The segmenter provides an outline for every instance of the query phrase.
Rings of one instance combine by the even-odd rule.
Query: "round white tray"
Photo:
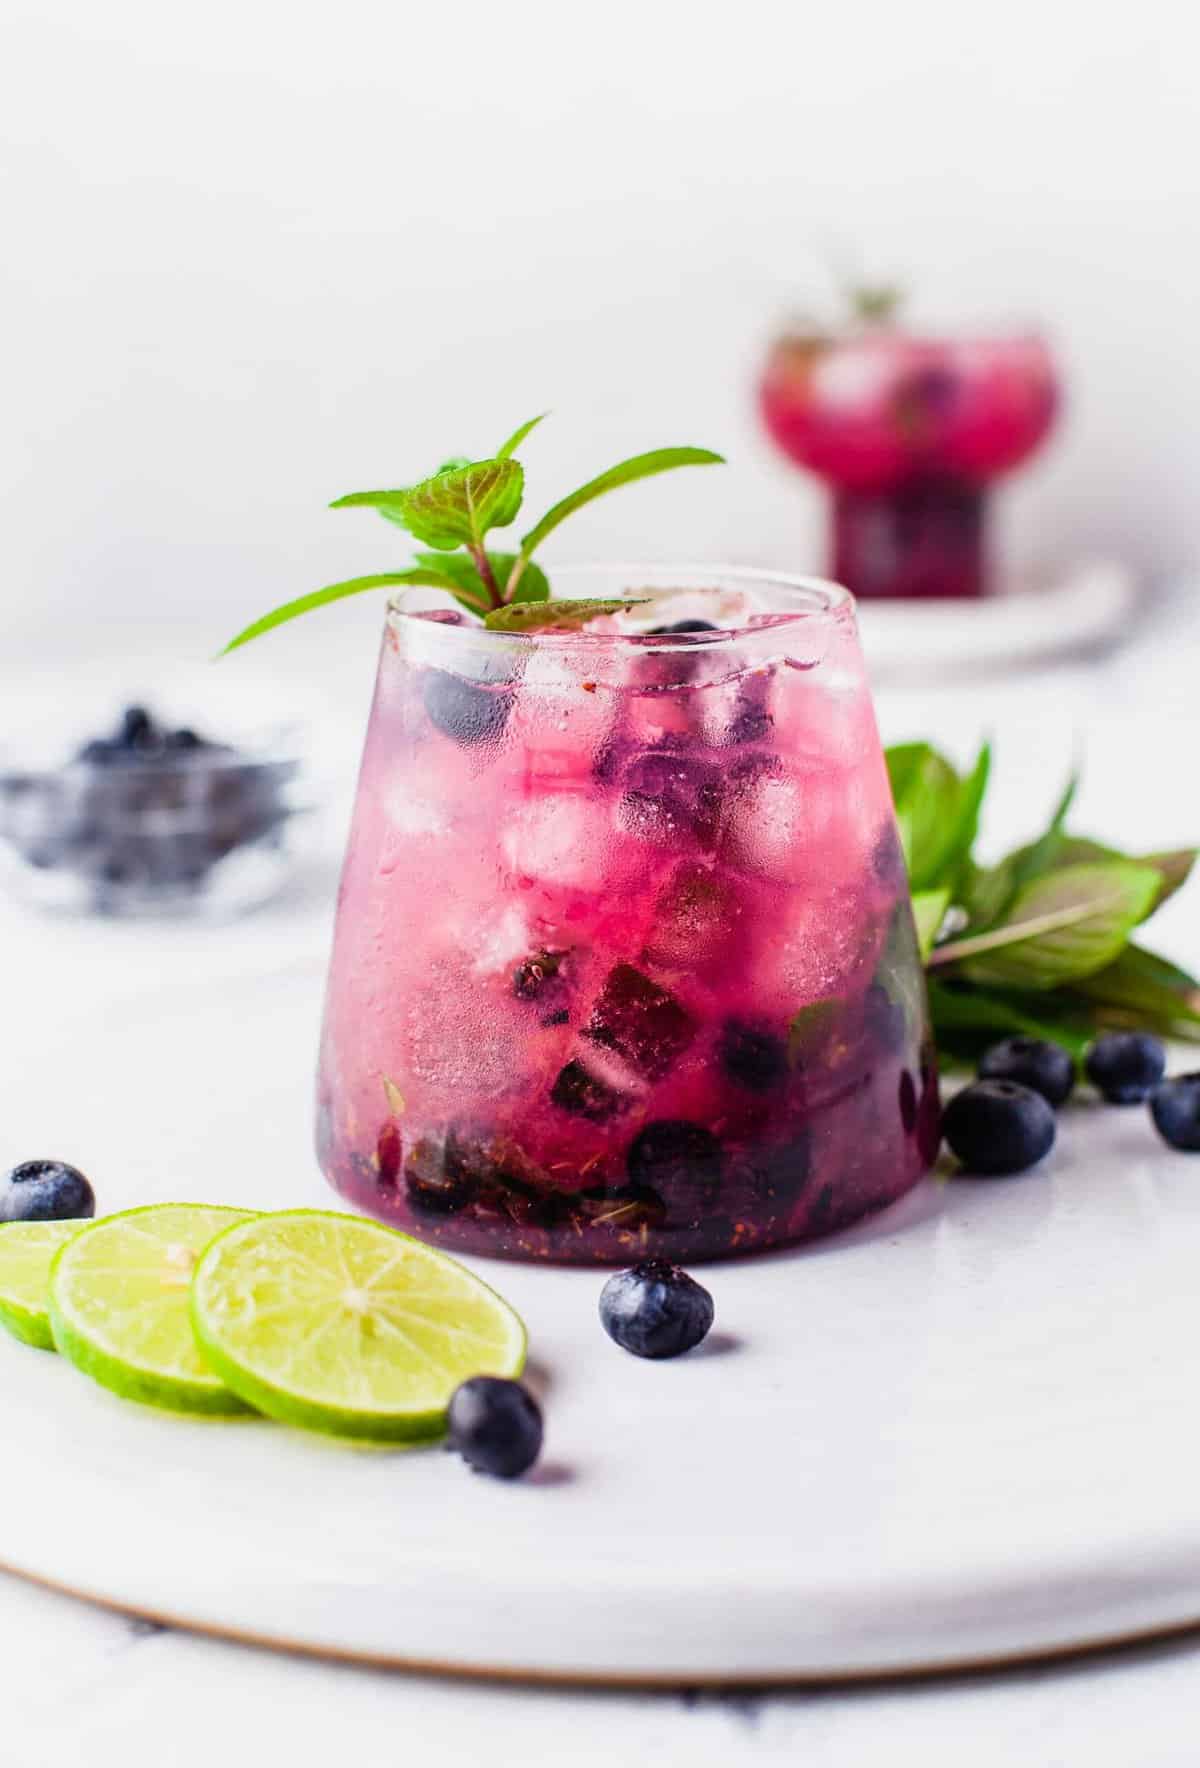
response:
[[[595,1318],[602,1273],[491,1264],[486,1272],[525,1315],[548,1423],[546,1458],[534,1476],[511,1486],[476,1477],[440,1451],[354,1450],[261,1423],[194,1422],[120,1403],[48,1354],[0,1342],[5,1447],[0,1462],[0,1564],[86,1596],[188,1626],[318,1652],[500,1675],[661,1682],[850,1676],[1030,1656],[1200,1620],[1200,1439],[1192,1390],[1200,1301],[1200,1162],[1161,1149],[1144,1112],[1080,1106],[1064,1117],[1059,1150],[1040,1172],[1012,1181],[928,1183],[885,1217],[803,1252],[707,1268],[718,1322],[704,1350],[674,1364],[639,1363],[609,1344]],[[117,1003],[90,1025],[66,1014],[29,1048],[12,1039],[0,1156],[58,1152],[91,1170],[104,1208],[178,1196],[261,1206],[330,1203],[309,1153],[309,1087],[320,982],[309,967],[271,977],[181,986]]]

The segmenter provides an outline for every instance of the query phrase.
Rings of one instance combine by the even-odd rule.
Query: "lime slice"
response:
[[[362,1218],[323,1211],[297,1210],[253,1219],[221,1233],[199,1261],[192,1286],[192,1315],[197,1341],[215,1372],[250,1405],[284,1422],[341,1436],[388,1441],[428,1440],[444,1433],[446,1407],[457,1385],[472,1375],[516,1376],[524,1365],[526,1337],[522,1321],[500,1297],[458,1263],[408,1236]]]
[[[54,1350],[48,1307],[51,1262],[59,1247],[82,1230],[84,1222],[74,1219],[9,1223],[0,1228],[0,1323],[24,1342],[42,1349]]]
[[[49,1311],[55,1345],[79,1369],[120,1396],[177,1411],[208,1413],[242,1412],[245,1408],[209,1369],[196,1347],[189,1318],[189,1286],[201,1250],[223,1229],[247,1219],[247,1212],[207,1205],[161,1204],[125,1211],[86,1226],[59,1250],[51,1268]]]

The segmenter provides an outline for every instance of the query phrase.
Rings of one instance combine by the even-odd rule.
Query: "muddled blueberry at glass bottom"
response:
[[[411,1159],[406,1179],[410,1201],[414,1201],[411,1173],[423,1186],[421,1201],[427,1214],[453,1215],[470,1208],[524,1227],[547,1229],[560,1225],[567,1211],[567,1196],[551,1181],[550,1176],[509,1139],[465,1132],[456,1128],[448,1132],[438,1160],[436,1143],[424,1145],[426,1151],[418,1171]]]
[[[762,1026],[731,1018],[725,1022],[719,1035],[717,1047],[718,1060],[725,1074],[740,1086],[755,1092],[769,1092],[783,1083],[788,1073],[788,1054],[785,1040]]]
[[[443,671],[432,669],[425,673],[422,694],[425,709],[432,723],[444,734],[459,743],[468,746],[493,741],[502,733],[511,709],[513,697],[511,689],[485,686]]]
[[[22,1163],[12,1169],[0,1191],[0,1221],[7,1222],[82,1219],[95,1216],[95,1198],[91,1184],[82,1172],[65,1162],[48,1159],[38,1159]]]
[[[609,973],[583,1034],[602,1046],[610,1048],[647,1079],[663,1079],[694,1038],[697,1028],[694,1019],[673,996],[629,964],[618,964]]]
[[[998,1042],[987,1049],[979,1061],[978,1074],[981,1079],[1008,1079],[1040,1093],[1051,1106],[1057,1107],[1065,1103],[1075,1085],[1075,1064],[1069,1053],[1061,1046],[1050,1041],[1017,1035]]]
[[[1009,1080],[981,1080],[966,1086],[948,1103],[942,1116],[942,1135],[966,1171],[983,1176],[1003,1176],[1020,1172],[1041,1161],[1054,1145],[1057,1124],[1053,1110],[1041,1094]]]
[[[435,1142],[429,1139],[418,1141],[410,1153],[404,1171],[405,1191],[409,1205],[418,1215],[449,1216],[462,1211],[473,1200],[474,1188],[466,1174],[447,1159],[445,1150]]]
[[[702,1341],[713,1324],[714,1310],[711,1294],[678,1266],[656,1258],[611,1276],[602,1289],[599,1305],[601,1323],[612,1340],[633,1355],[653,1359],[670,1358],[689,1351]]]
[[[1139,1103],[1145,1100],[1164,1077],[1166,1062],[1164,1046],[1159,1039],[1142,1032],[1111,1032],[1099,1036],[1089,1049],[1085,1061],[1086,1076],[1107,1102],[1120,1105]]]
[[[672,1222],[699,1219],[711,1206],[722,1179],[723,1153],[719,1139],[704,1126],[682,1119],[659,1119],[646,1124],[630,1145],[626,1158],[627,1173],[633,1182],[647,1185],[664,1197]]]
[[[1150,1110],[1156,1129],[1169,1146],[1181,1151],[1200,1152],[1200,1072],[1163,1080],[1155,1089],[1150,1098]]]
[[[551,1102],[561,1110],[594,1122],[607,1121],[631,1102],[601,1078],[590,1072],[582,1061],[574,1058],[561,1069],[553,1084],[550,1094]]]
[[[528,1390],[517,1381],[489,1376],[475,1376],[460,1385],[451,1397],[447,1415],[447,1447],[459,1454],[475,1471],[510,1480],[524,1473],[536,1461],[543,1442],[543,1422],[540,1408]]]
[[[635,1184],[589,1187],[570,1198],[569,1219],[590,1226],[624,1233],[641,1228],[660,1228],[666,1220],[666,1207],[661,1197],[649,1187]]]
[[[379,1132],[376,1145],[376,1162],[379,1180],[383,1185],[394,1186],[399,1176],[403,1152],[400,1132],[395,1122],[387,1122]]]
[[[812,1138],[808,1128],[800,1127],[784,1140],[756,1151],[750,1163],[747,1190],[755,1205],[771,1207],[772,1221],[788,1214],[807,1182],[811,1168]]]

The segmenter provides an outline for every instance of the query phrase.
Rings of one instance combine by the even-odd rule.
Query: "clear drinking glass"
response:
[[[694,1260],[747,1252],[826,1233],[896,1199],[923,1175],[937,1146],[937,1081],[907,884],[850,595],[833,584],[701,567],[605,567],[555,572],[558,596],[651,597],[647,604],[573,632],[494,633],[413,591],[390,606],[341,890],[320,1054],[318,1154],[329,1181],[356,1206],[447,1248],[519,1258],[604,1263],[654,1256]]]

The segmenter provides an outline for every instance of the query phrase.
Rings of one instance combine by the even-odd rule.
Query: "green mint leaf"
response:
[[[945,944],[930,954],[930,967],[955,963],[966,977],[974,981],[1042,990],[1091,974],[1116,959],[1134,926],[1147,914],[1162,884],[1155,869],[1125,861],[1070,866],[1033,882],[1018,894],[1004,923],[992,931]]]
[[[437,571],[420,568],[396,572],[368,575],[330,585],[289,602],[268,613],[236,635],[219,654],[224,656],[265,633],[308,612],[348,597],[380,587],[411,585],[437,587],[458,595],[458,587],[451,578]]]
[[[488,530],[509,525],[517,516],[522,500],[524,476],[519,462],[498,459],[448,467],[411,488],[350,493],[336,500],[330,508],[372,507],[413,534],[418,541],[439,551],[448,551],[463,545],[480,546]]]
[[[921,959],[925,961],[931,951],[951,901],[951,891],[947,886],[933,890],[914,893],[912,897],[912,908]]]
[[[1194,976],[1149,951],[1130,943],[1109,966],[1074,983],[1072,991],[1095,1003],[1109,1023],[1122,1023],[1136,1028],[1150,1025],[1171,1036],[1184,1027],[1184,1035],[1200,1036],[1200,984]]]
[[[1057,1042],[1066,1048],[1080,1062],[1097,1028],[1086,1002],[1071,1006],[1060,1002],[1057,996],[1026,997],[1016,993],[930,979],[927,990],[931,1018],[939,1054],[953,1061],[972,1061],[990,1044],[1007,1035],[1025,1035]]]
[[[644,603],[647,598],[567,600],[569,599],[528,602],[518,601],[490,610],[485,619],[485,625],[492,630],[517,633],[545,630],[577,630],[598,616],[613,614]]]
[[[1038,874],[1080,864],[1122,861],[1153,868],[1160,873],[1160,890],[1147,913],[1152,913],[1187,881],[1194,866],[1197,850],[1193,848],[1162,851],[1144,855],[1127,854],[1112,847],[1084,837],[1070,836],[1061,829],[1061,819],[1058,830],[1052,824],[1040,841],[1015,853],[993,870],[996,874],[1021,868],[1023,883]],[[968,901],[971,912],[971,930],[981,929],[985,924]],[[1004,902],[994,914],[993,920],[999,922],[1008,904]]]
[[[402,526],[406,525],[404,521],[404,505],[409,493],[407,489],[388,489],[357,492],[344,495],[330,503],[329,508],[336,509],[359,507],[372,507],[389,513],[389,518]]]
[[[936,856],[960,795],[962,782],[952,765],[927,743],[914,743],[893,747],[885,753],[902,845],[914,890],[931,883],[934,869],[929,859]]]
[[[989,867],[980,867],[971,862],[964,868],[958,893],[961,905],[967,914],[967,931],[974,933],[989,930],[1002,921],[1014,895],[1011,857]]]
[[[951,890],[955,888],[964,869],[970,863],[991,768],[991,744],[984,742],[970,773],[961,784],[952,819],[940,848],[929,858],[934,882]]]
[[[471,463],[470,457],[464,456],[452,456],[443,461],[436,470],[435,476],[469,467]]]
[[[899,745],[888,750],[886,758],[901,837],[913,889],[920,891],[946,886],[953,889],[968,862],[977,831],[979,816],[990,770],[990,747],[984,744],[968,778],[962,780],[951,764],[927,743]]]
[[[542,413],[523,424],[511,435],[497,452],[496,459],[509,459],[526,438],[550,413]]]
[[[520,464],[511,460],[480,461],[436,475],[411,489],[404,496],[403,511],[407,527],[418,541],[441,552],[462,546],[481,546],[488,530],[509,525],[514,520],[522,502],[524,475]]]
[[[723,464],[723,457],[709,450],[687,447],[675,447],[650,451],[630,458],[607,470],[555,504],[523,538],[518,559],[518,580],[525,563],[542,541],[570,515],[595,499],[621,486],[679,467],[691,465]]]

